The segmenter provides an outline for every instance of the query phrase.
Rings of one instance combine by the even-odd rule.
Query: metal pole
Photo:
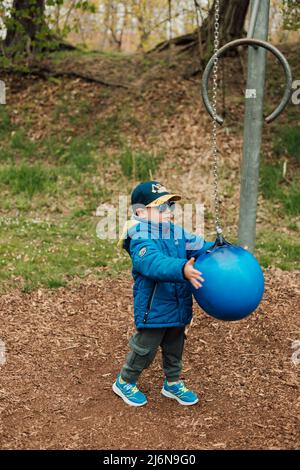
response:
[[[253,38],[254,36],[254,31],[256,23],[259,7],[260,0],[254,0],[253,4],[251,6],[251,15],[248,33],[247,36],[247,38]]]
[[[247,246],[252,253],[255,245],[256,227],[256,216],[258,192],[259,172],[259,166],[263,119],[263,109],[266,61],[266,51],[261,48],[248,47],[248,73],[246,95],[244,129],[243,157],[241,171],[241,183],[240,206],[238,236],[239,244],[243,246]],[[258,5],[257,17],[252,37],[264,40],[268,39],[269,16],[270,0],[261,0],[258,2],[251,0],[251,11],[254,12],[255,7]]]

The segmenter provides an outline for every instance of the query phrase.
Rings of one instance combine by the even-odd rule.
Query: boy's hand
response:
[[[184,266],[184,270],[183,270],[185,278],[191,282],[193,286],[197,289],[203,285],[199,282],[200,279],[203,283],[205,281],[204,280],[201,276],[202,273],[194,268],[193,265],[194,267],[195,258],[192,257]]]

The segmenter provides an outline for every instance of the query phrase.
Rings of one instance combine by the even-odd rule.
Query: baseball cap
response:
[[[156,181],[146,181],[136,186],[132,192],[131,197],[131,203],[134,210],[139,207],[143,206],[150,207],[155,207],[168,201],[177,201],[181,199],[180,194],[170,193],[160,182]]]

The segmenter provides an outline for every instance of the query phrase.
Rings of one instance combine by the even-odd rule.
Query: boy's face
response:
[[[150,220],[157,223],[162,222],[170,222],[174,217],[174,213],[168,208],[163,212],[159,212],[158,208],[154,207],[146,207],[142,208],[138,208],[136,211],[137,215],[142,218]]]

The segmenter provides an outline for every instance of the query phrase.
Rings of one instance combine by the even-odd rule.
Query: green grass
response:
[[[23,164],[19,166],[11,165],[0,169],[0,186],[8,186],[13,194],[26,193],[30,199],[35,193],[39,193],[49,189],[49,186],[53,185],[57,179],[56,173],[52,170],[39,165],[33,165]]]
[[[49,133],[42,139],[33,143],[26,135],[26,125],[23,130],[11,125],[9,114],[6,110],[3,114],[2,124],[3,136],[1,148],[0,175],[0,189],[5,196],[0,199],[0,210],[11,211],[16,209],[24,213],[34,210],[46,210],[50,209],[58,213],[69,211],[68,213],[91,214],[103,200],[111,197],[111,192],[105,191],[105,174],[114,160],[113,155],[109,156],[105,150],[108,146],[113,145],[118,148],[122,148],[122,136],[120,130],[120,121],[118,115],[113,115],[101,120],[95,120],[90,127],[80,126],[80,132],[63,127],[56,132],[52,131],[49,124]]]
[[[97,144],[95,140],[90,139],[89,135],[85,136],[80,136],[72,138],[69,142],[58,142],[53,145],[48,141],[46,145],[49,146],[49,154],[47,155],[54,157],[53,159],[54,161],[56,156],[56,162],[61,165],[70,164],[74,165],[78,170],[85,172],[94,170],[96,162],[93,153],[97,149]]]
[[[274,163],[270,163],[263,160],[260,169],[260,189],[262,194],[265,199],[272,201],[276,204],[280,204],[282,214],[292,217],[296,216],[300,214],[300,172],[289,165],[287,167],[287,174],[283,177],[283,162]]]
[[[137,152],[130,150],[132,149],[126,148],[121,154],[119,158],[120,163],[123,174],[128,178],[132,178],[136,180],[145,180],[151,178],[154,174],[157,169],[158,165],[162,158],[161,154],[159,156],[146,152]]]
[[[11,120],[8,112],[6,107],[0,104],[0,139],[1,143],[0,148],[0,161],[7,161],[13,159],[13,152],[10,145],[8,143],[14,128],[12,124],[11,125]]]
[[[17,217],[0,217],[0,276],[2,290],[14,286],[21,287],[26,293],[37,287],[55,288],[67,285],[70,280],[92,274],[102,277],[106,275],[112,276],[129,266],[129,257],[117,250],[115,240],[99,240],[96,235],[96,219],[93,215],[99,204],[111,198],[111,191],[106,187],[104,175],[115,158],[104,151],[107,145],[122,149],[123,139],[120,129],[120,116],[116,113],[104,119],[88,122],[87,116],[92,110],[82,102],[79,106],[81,112],[73,114],[71,108],[61,102],[60,107],[51,119],[67,119],[70,124],[53,131],[50,123],[48,135],[40,140],[32,142],[27,135],[26,124],[19,128],[11,123],[9,112],[1,108],[0,134],[2,139],[0,169],[0,189],[2,193],[0,207],[1,213],[18,213]],[[32,220],[32,213],[38,214],[39,220]]]
[[[287,125],[277,130],[277,136],[274,143],[274,150],[277,156],[287,155],[293,158],[300,164],[300,125]]]
[[[74,130],[71,134],[68,129],[61,128],[60,132],[51,133],[39,141],[33,142],[27,137],[25,129],[16,128],[11,126],[9,114],[2,111],[0,134],[2,141],[0,153],[0,186],[5,186],[11,190],[11,194],[19,194],[26,191],[31,198],[35,193],[47,191],[56,179],[65,180],[65,189],[70,188],[74,182],[77,184],[86,179],[85,174],[94,175],[103,170],[103,165],[107,165],[107,154],[101,148],[111,144],[120,146],[122,138],[119,127],[119,121],[115,115],[102,120],[95,121],[90,128],[83,127],[84,132],[80,134]],[[48,169],[49,163],[52,168]]]
[[[280,268],[284,270],[300,270],[300,237],[293,237],[289,235],[274,231],[269,231],[265,230],[258,233],[255,253],[259,261],[264,268],[271,266]]]
[[[83,278],[90,274],[100,277],[107,275],[114,276],[126,269],[130,269],[130,260],[126,254],[117,250],[115,240],[101,240],[96,237],[96,219],[78,215],[77,220],[71,217],[65,218],[57,223],[30,219],[22,217],[16,218],[0,218],[0,225],[0,277],[2,286],[21,287],[23,291],[28,292],[39,287],[55,288],[64,286],[74,277]],[[258,234],[256,248],[256,255],[263,267],[275,266],[285,270],[300,269],[300,243],[291,237],[274,231],[263,231]]]
[[[0,162],[22,160],[26,160],[31,161],[35,159],[38,153],[38,144],[30,140],[23,129],[15,129],[8,123],[6,131],[0,130],[0,136],[2,143],[0,151]],[[5,123],[2,123],[4,128]]]
[[[0,106],[0,133],[1,137],[13,129],[12,128],[10,117],[5,106],[1,105]]]
[[[300,214],[300,188],[299,184],[294,183],[290,186],[289,191],[287,197],[284,197],[283,201],[282,202],[285,210],[288,215],[295,216],[299,216]]]
[[[91,119],[94,110],[93,108],[93,104],[84,98],[75,96],[70,99],[70,97],[66,95],[62,90],[59,94],[60,99],[54,108],[51,114],[51,119],[53,123],[57,122],[62,117],[67,118],[68,122],[72,126],[76,125],[85,126],[85,131],[89,129],[93,123],[93,119]]]
[[[289,217],[297,217],[300,213],[300,170],[299,166],[300,162],[300,125],[287,125],[275,128],[275,137],[273,143],[273,152],[267,159],[263,155],[260,171],[260,189],[262,194],[265,199],[273,202],[275,206],[281,205],[277,215],[286,215]]]
[[[65,285],[73,277],[83,277],[89,274],[103,277],[103,267],[109,268],[109,275],[112,276],[129,267],[129,258],[124,253],[120,254],[116,247],[116,241],[101,240],[96,237],[96,220],[86,217],[74,220],[71,216],[57,223],[28,219],[23,217],[15,218],[1,218],[0,220],[0,274],[1,280],[12,286],[21,286],[27,292],[39,286],[53,288]]]
[[[282,165],[278,164],[270,164],[263,161],[261,165],[260,172],[260,189],[265,199],[275,199],[279,197],[279,192],[281,192],[280,184],[283,180],[283,172]]]
[[[38,148],[36,143],[29,140],[26,135],[23,129],[20,129],[12,133],[10,144],[14,156],[20,156],[24,159],[29,159],[34,157],[37,152],[37,148]]]
[[[55,134],[49,135],[39,143],[39,157],[43,159],[47,159],[57,164],[62,165],[71,163],[79,169],[83,171],[94,171],[95,167],[94,153],[100,148],[104,148],[109,145],[114,145],[121,148],[123,144],[123,138],[120,131],[118,117],[112,116],[102,120],[96,120],[91,127],[84,129],[84,132],[78,135],[73,135],[77,132],[67,132],[62,130],[61,134]],[[81,116],[82,121],[81,123],[84,127],[83,117]]]
[[[55,63],[58,63],[68,58],[79,58],[87,56],[87,51],[80,48],[76,48],[78,49],[70,50],[58,50],[53,52],[49,54],[49,58]]]
[[[123,145],[123,140],[120,129],[120,118],[118,114],[115,114],[105,119],[97,121],[95,130],[96,134],[100,137],[101,141],[106,145],[110,145],[112,144],[119,145]]]
[[[70,58],[76,59],[93,57],[97,57],[115,61],[117,62],[130,61],[133,56],[129,54],[123,52],[111,51],[105,51],[89,50],[82,47],[77,46],[77,48],[73,50],[66,50],[56,51],[50,54],[49,57],[54,63],[59,64],[60,62]]]

